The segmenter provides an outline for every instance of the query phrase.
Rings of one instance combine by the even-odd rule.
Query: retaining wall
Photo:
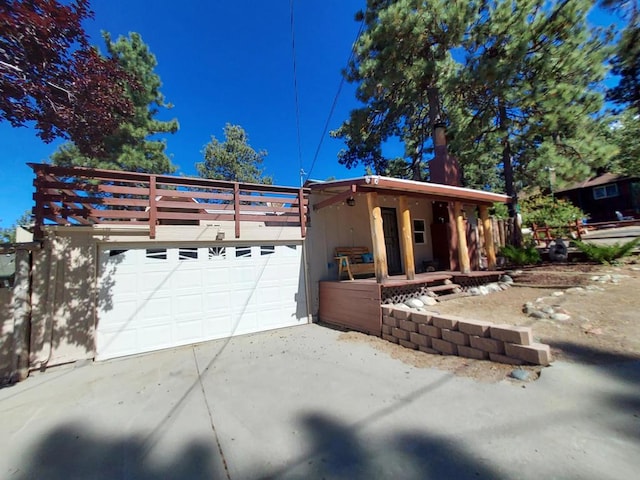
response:
[[[534,342],[531,328],[499,324],[489,322],[433,313],[411,311],[390,306],[382,306],[382,338],[386,340],[404,347],[433,354],[455,355],[470,358],[517,365],[526,364],[549,365],[552,360],[549,345]]]

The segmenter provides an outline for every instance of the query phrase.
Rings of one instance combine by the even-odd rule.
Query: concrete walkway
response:
[[[102,363],[53,369],[0,392],[0,477],[14,479],[225,479],[284,478],[371,479],[511,478],[606,479],[635,478],[640,467],[640,363],[611,364],[602,368],[558,363],[544,370],[538,382],[485,384],[437,370],[413,368],[366,345],[338,340],[340,333],[314,324]]]

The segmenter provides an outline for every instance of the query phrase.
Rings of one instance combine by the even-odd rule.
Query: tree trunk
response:
[[[511,201],[508,205],[508,212],[514,226],[513,230],[513,234],[510,239],[510,243],[518,247],[522,245],[522,238],[516,215],[517,211],[517,195],[515,191],[511,150],[508,134],[507,122],[508,122],[506,107],[503,105],[499,105],[499,115],[500,129],[503,134],[503,144],[502,157],[505,182],[505,190]]]

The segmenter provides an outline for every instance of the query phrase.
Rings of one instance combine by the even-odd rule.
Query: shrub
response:
[[[541,260],[540,254],[536,248],[531,246],[527,247],[516,247],[512,245],[506,245],[500,249],[500,254],[513,264],[521,266],[524,265],[530,265],[539,263]]]
[[[583,242],[578,240],[574,240],[575,246],[591,260],[603,264],[607,264],[616,263],[617,260],[631,254],[636,246],[640,243],[640,238],[637,238],[622,244],[616,243],[612,245],[598,245],[591,243]]]
[[[547,195],[536,195],[523,200],[520,204],[524,225],[530,226],[534,223],[538,225],[545,225],[559,230],[578,219],[584,218],[585,214],[579,208],[564,200],[560,199],[555,199]]]

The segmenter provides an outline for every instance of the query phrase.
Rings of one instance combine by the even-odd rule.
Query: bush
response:
[[[592,243],[588,243],[577,240],[574,240],[575,246],[591,260],[603,264],[608,264],[615,263],[619,259],[630,255],[634,249],[640,242],[640,238],[637,238],[622,244],[616,243],[612,245],[597,245]]]
[[[543,195],[536,195],[523,200],[520,204],[524,225],[531,227],[534,223],[541,226],[546,225],[560,231],[570,223],[576,220],[584,218],[585,215],[582,210],[565,200],[559,199],[554,200],[553,196]]]
[[[541,262],[541,258],[537,249],[531,246],[527,247],[516,247],[512,245],[506,245],[500,249],[500,255],[506,258],[511,263],[519,266],[536,264]]]

